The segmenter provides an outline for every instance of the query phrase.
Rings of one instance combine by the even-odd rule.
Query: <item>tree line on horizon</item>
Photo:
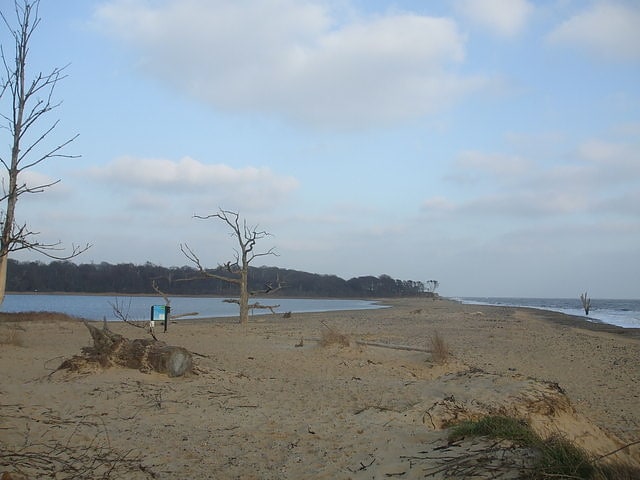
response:
[[[34,292],[142,294],[155,294],[154,281],[157,288],[169,295],[200,295],[233,296],[238,295],[238,286],[215,278],[203,278],[199,270],[190,266],[174,267],[164,267],[148,262],[139,266],[131,263],[112,264],[105,262],[98,263],[78,264],[68,261],[54,261],[47,263],[36,261],[19,261],[9,258],[7,291],[17,293]],[[335,275],[320,274],[276,267],[250,267],[249,289],[258,295],[269,294],[274,285],[278,285],[277,297],[332,297],[349,298],[433,295],[437,281],[426,282],[394,279],[388,275],[355,277],[347,280]],[[224,274],[223,267],[218,267]]]

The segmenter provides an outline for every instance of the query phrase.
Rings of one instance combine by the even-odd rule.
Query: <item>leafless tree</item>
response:
[[[241,220],[239,213],[220,208],[217,213],[204,216],[194,215],[195,218],[204,219],[216,218],[226,223],[232,230],[231,234],[236,240],[239,248],[235,250],[235,256],[233,261],[229,261],[219,266],[217,270],[213,271],[204,268],[199,258],[188,245],[184,244],[180,246],[183,253],[198,269],[202,276],[217,279],[237,285],[241,289],[238,301],[240,312],[240,323],[247,323],[250,308],[249,301],[250,293],[248,287],[248,276],[250,263],[257,257],[273,255],[278,256],[274,248],[259,253],[254,250],[258,241],[270,236],[269,232],[258,230],[257,226],[250,227],[245,220]],[[274,286],[269,284],[262,293],[270,293],[280,289],[282,285]],[[261,306],[254,306],[254,308],[269,308]]]
[[[28,70],[28,58],[31,39],[40,22],[38,14],[40,0],[14,0],[15,23],[11,21],[8,12],[0,11],[0,16],[10,35],[15,50],[13,58],[7,56],[4,45],[0,45],[0,58],[4,72],[0,82],[0,134],[7,131],[11,148],[8,157],[0,152],[0,161],[7,173],[2,179],[2,191],[0,199],[0,302],[4,299],[8,258],[10,252],[21,250],[33,250],[55,259],[70,259],[88,249],[89,245],[81,247],[73,245],[70,252],[65,255],[60,243],[45,243],[37,240],[38,233],[30,229],[27,224],[16,221],[15,211],[17,202],[22,195],[40,193],[59,182],[59,180],[37,185],[28,185],[22,181],[21,173],[49,159],[57,157],[75,157],[63,153],[65,147],[75,140],[76,135],[52,147],[45,145],[45,141],[58,124],[59,120],[41,126],[42,122],[50,112],[61,104],[53,101],[53,93],[58,82],[66,77],[64,71],[66,67],[54,68],[48,73],[40,73],[30,76]]]
[[[588,296],[587,292],[585,292],[580,294],[580,297],[582,305],[586,315],[588,316],[590,311],[591,306],[590,303],[591,299]]]

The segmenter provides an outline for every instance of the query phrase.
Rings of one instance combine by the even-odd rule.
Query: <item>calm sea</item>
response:
[[[4,312],[35,311],[47,311],[60,312],[79,317],[94,320],[116,320],[112,304],[117,304],[121,312],[125,313],[130,320],[149,320],[152,305],[165,305],[162,297],[144,296],[126,297],[82,295],[15,294],[7,294],[0,310]],[[250,303],[258,302],[263,305],[280,305],[276,312],[290,312],[295,313],[375,309],[385,307],[376,302],[360,300],[296,299],[270,298],[266,299],[252,298]],[[238,316],[238,305],[223,302],[222,298],[182,297],[170,297],[172,315],[196,312],[198,314],[187,318],[226,317]],[[270,314],[270,310],[254,309],[254,315]]]
[[[465,297],[457,299],[463,303],[474,304],[525,307],[530,307],[545,310],[558,312],[581,317],[589,321],[606,323],[626,328],[640,328],[640,300],[627,300],[591,299],[591,308],[589,316],[585,316],[580,299],[559,299],[525,298]]]

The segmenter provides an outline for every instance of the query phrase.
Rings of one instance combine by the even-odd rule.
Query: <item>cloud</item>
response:
[[[615,214],[622,216],[637,215],[636,199],[640,190],[640,159],[637,143],[613,142],[600,139],[590,139],[576,146],[563,160],[552,163],[499,153],[486,153],[474,151],[460,153],[447,179],[460,188],[459,194],[450,198],[438,197],[427,199],[422,205],[422,212],[431,216],[438,215],[442,218],[463,216],[476,218],[501,217],[520,218],[526,217],[541,219],[560,216]]]
[[[513,177],[519,177],[529,172],[532,166],[532,162],[519,156],[500,154],[488,154],[476,151],[467,151],[461,153],[458,158],[456,163],[458,168],[466,170],[471,170],[477,173],[486,173],[496,177],[506,178]]]
[[[510,37],[516,35],[522,31],[525,27],[534,10],[532,4],[526,0],[459,0],[454,4],[457,11],[474,23],[479,25],[489,30],[497,35]]]
[[[228,205],[230,209],[244,206],[255,208],[261,205],[270,205],[281,201],[298,187],[298,181],[293,177],[276,175],[269,168],[246,167],[237,169],[223,164],[205,164],[189,157],[185,157],[177,161],[166,159],[140,158],[125,156],[116,159],[104,166],[90,168],[87,173],[91,178],[107,183],[113,188],[126,187],[126,192],[131,194],[130,202],[133,207],[161,208],[175,200],[176,195],[191,196],[206,202],[203,206],[209,208],[211,203],[215,205]]]
[[[138,55],[140,69],[219,109],[264,112],[313,125],[328,127],[359,127],[414,119],[446,108],[465,96],[489,86],[490,78],[460,75],[456,69],[465,59],[465,39],[451,19],[403,13],[396,13],[369,18],[351,17],[346,19],[329,10],[326,2],[287,0],[230,1],[226,0],[170,0],[154,6],[140,0],[110,0],[96,11],[95,20],[102,30],[121,40]]]
[[[616,2],[597,2],[585,10],[577,14],[564,22],[548,35],[547,39],[550,44],[554,45],[576,47],[601,58],[619,60],[640,60],[640,27],[640,7],[636,4],[627,5]]]

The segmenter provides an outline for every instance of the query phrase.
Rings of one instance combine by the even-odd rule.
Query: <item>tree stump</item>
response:
[[[105,368],[112,366],[118,366],[146,371],[154,371],[166,374],[170,377],[182,376],[193,371],[193,362],[192,355],[189,351],[182,347],[167,345],[163,342],[152,339],[130,339],[110,331],[106,326],[100,329],[85,322],[93,340],[93,346],[83,348],[81,357],[65,361],[59,368],[64,369],[77,369],[78,360],[96,363]]]

